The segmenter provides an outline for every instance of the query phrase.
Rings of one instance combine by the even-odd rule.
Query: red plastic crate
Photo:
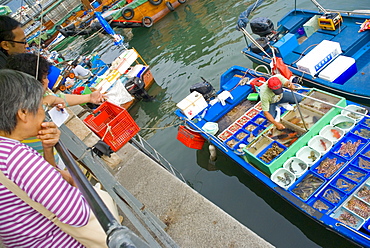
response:
[[[199,133],[192,131],[181,125],[178,130],[177,139],[181,142],[186,146],[190,148],[197,149],[202,149],[205,140]]]
[[[137,134],[140,129],[130,115],[127,110],[121,107],[108,102],[105,102],[100,106],[93,112],[96,115],[90,115],[82,121],[98,135],[106,143],[111,147],[113,151],[117,151],[133,137]],[[107,131],[108,126],[111,128]]]

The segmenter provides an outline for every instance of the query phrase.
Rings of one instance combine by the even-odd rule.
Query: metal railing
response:
[[[144,139],[138,134],[136,134],[129,142],[156,162],[172,174],[178,178],[182,181],[187,184],[187,182],[183,176],[177,169],[173,167],[169,161],[167,160],[159,153]]]

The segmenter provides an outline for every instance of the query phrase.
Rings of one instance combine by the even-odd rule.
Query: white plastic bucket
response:
[[[331,141],[324,137],[319,135],[316,135],[308,141],[308,146],[319,152],[320,152],[321,155],[323,155],[331,149],[333,144]]]
[[[337,115],[330,121],[330,125],[331,125],[338,128],[342,129],[345,133],[349,132],[355,125],[356,121],[353,119],[347,116],[341,115]],[[347,123],[353,123],[350,125],[345,127],[341,126]]]
[[[357,123],[364,118],[364,116],[359,114],[353,113],[356,112],[361,112],[363,114],[367,114],[368,112],[368,110],[362,107],[355,105],[349,105],[344,108],[353,111],[351,112],[346,110],[342,110],[340,114],[351,118],[355,120],[356,122]]]
[[[285,168],[279,168],[270,176],[271,180],[277,184],[281,187],[285,189],[287,189],[295,182],[296,178],[296,176]]]
[[[218,123],[212,122],[208,122],[203,125],[203,129],[204,131],[213,135],[215,135],[218,131],[219,130]]]
[[[304,174],[308,169],[308,166],[304,161],[297,157],[291,157],[284,163],[283,168],[284,168],[291,172],[298,178]]]
[[[337,143],[338,141],[339,140],[344,136],[345,132],[343,129],[338,128],[331,125],[326,125],[328,126],[325,126],[320,130],[319,135],[324,137],[333,142],[333,144]]]
[[[304,146],[296,153],[296,157],[297,157],[306,163],[309,167],[311,166],[319,160],[321,156],[321,153],[312,148],[308,146]]]

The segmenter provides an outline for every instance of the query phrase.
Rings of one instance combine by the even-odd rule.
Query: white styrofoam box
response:
[[[321,155],[323,155],[331,149],[333,145],[332,141],[331,141],[324,137],[319,135],[315,135],[317,136],[313,136],[308,142],[308,146],[319,152],[320,152]]]
[[[118,71],[122,74],[124,74],[131,65],[137,60],[138,56],[138,55],[135,50],[131,49],[129,49],[124,52],[117,58],[115,60],[112,64],[113,65],[117,65],[112,68],[119,70]]]
[[[304,174],[308,169],[308,166],[304,161],[297,157],[291,157],[283,164],[283,168],[291,172],[298,178]]]
[[[177,104],[176,106],[185,114],[187,118],[191,119],[206,108],[208,105],[203,96],[203,95],[196,91],[194,91],[184,99]]]
[[[298,152],[297,150],[296,157],[297,157],[304,161],[309,167],[313,164],[317,162],[320,158],[321,157],[321,153],[312,148],[308,146],[303,146]]]
[[[342,53],[340,43],[327,40],[323,40],[313,49],[306,55],[296,63],[297,67],[301,70],[311,74],[313,76],[317,74],[323,68],[340,54]]]
[[[293,173],[288,170],[284,168],[278,168],[270,177],[270,179],[281,187],[285,189],[287,189],[295,182],[296,178],[296,177]]]
[[[364,115],[357,114],[360,113],[367,115],[368,111],[368,110],[360,106],[356,105],[348,105],[341,111],[341,115],[343,115],[349,117],[353,119],[355,119],[356,123],[357,123],[364,118]]]
[[[340,84],[344,84],[345,83],[344,79],[346,79],[354,75],[357,71],[355,64],[356,62],[354,58],[341,55],[340,55],[335,59],[325,68],[319,73],[319,78],[332,82]],[[342,77],[343,80],[338,79]],[[344,75],[347,74],[349,75]]]

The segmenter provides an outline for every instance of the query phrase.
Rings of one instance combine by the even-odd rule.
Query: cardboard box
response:
[[[176,106],[185,114],[187,118],[191,119],[205,109],[208,105],[204,98],[202,94],[201,94],[196,91],[194,91],[184,99],[177,104]]]
[[[297,67],[301,70],[306,72],[314,76],[327,65],[332,61],[340,54],[342,53],[341,46],[340,48],[340,43],[327,40],[324,40],[321,42],[305,56],[296,63]]]

